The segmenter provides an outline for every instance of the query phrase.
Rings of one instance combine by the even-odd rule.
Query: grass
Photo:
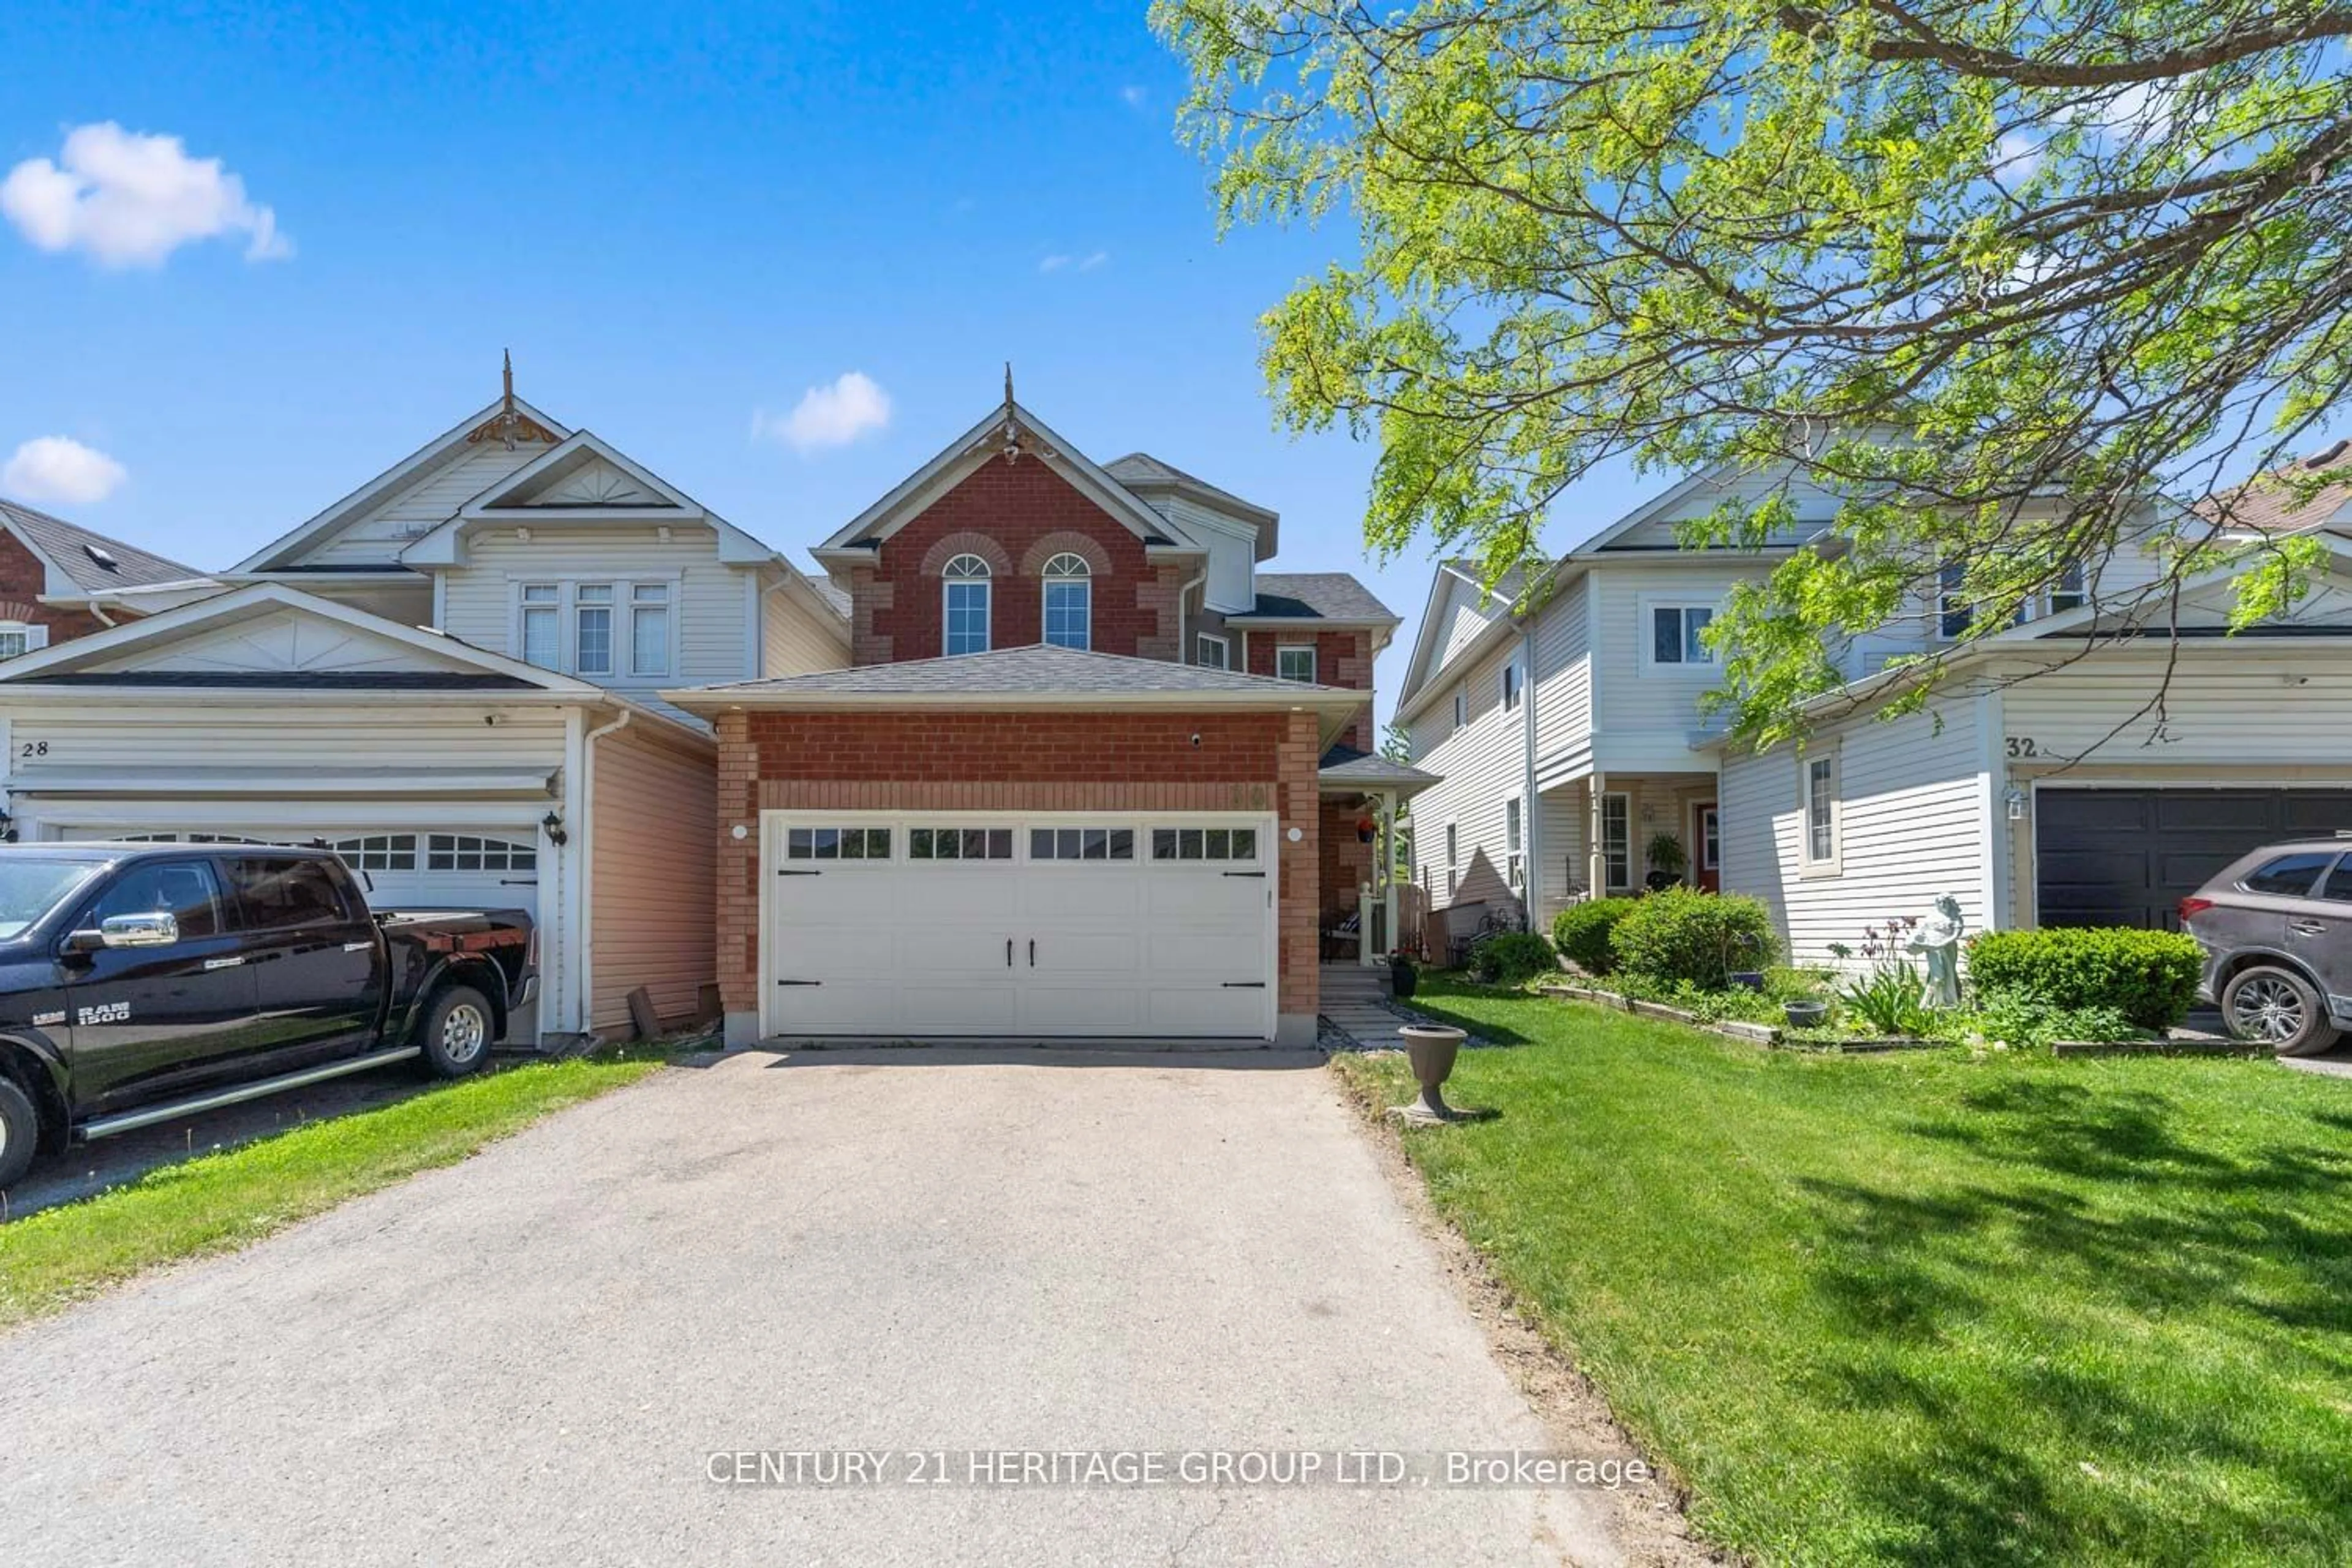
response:
[[[2147,1058],[2084,1061],[1948,1049],[1876,1058],[1766,1052],[1685,1027],[1573,1003],[1475,991],[1432,976],[1414,1003],[1501,1044],[1464,1053],[1446,1095],[1495,1119],[1410,1133],[1406,1146],[1438,1204],[1606,1395],[1621,1421],[1688,1485],[1695,1523],[1717,1542],[1776,1563],[2344,1563],[2352,1547],[2352,1083],[2286,1072],[2265,1061]],[[1412,1089],[1400,1058],[1337,1058],[1336,1068],[1370,1098],[1402,1102]]]
[[[164,1168],[87,1200],[47,1209],[0,1226],[0,1332],[165,1263],[234,1249],[351,1199],[427,1169],[453,1163],[551,1112],[638,1080],[660,1066],[659,1059],[639,1055],[626,1059],[598,1058],[529,1065],[461,1080],[386,1106],[328,1121]]]

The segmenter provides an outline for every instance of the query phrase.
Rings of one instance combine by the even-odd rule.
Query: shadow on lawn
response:
[[[2107,1331],[2117,1306],[2169,1332],[2201,1333],[2232,1375],[2259,1356],[2267,1379],[2304,1390],[2352,1384],[2352,1205],[2342,1201],[2352,1160],[2328,1142],[2338,1114],[2284,1115],[2280,1130],[2237,1158],[2185,1143],[2174,1130],[2187,1110],[2153,1094],[2094,1090],[2073,1081],[2021,1080],[1970,1092],[1956,1112],[1921,1121],[1911,1131],[1979,1154],[2000,1176],[1929,1193],[1817,1178],[1806,1180],[1824,1237],[1811,1283],[1835,1320],[1819,1370],[1846,1402],[1933,1440],[1884,1444],[1856,1463],[1853,1486],[1876,1512],[1910,1526],[1881,1548],[1891,1562],[2095,1558],[2123,1541],[2204,1541],[2223,1557],[2249,1550],[2319,1559],[2352,1531],[2352,1476],[2320,1430],[2294,1431],[2291,1401],[2269,1414],[2270,1441],[2245,1436],[2264,1416],[2234,1406],[2221,1384],[2184,1385],[2116,1324],[2118,1355],[2086,1360],[2059,1348]],[[2232,1499],[2228,1468],[2259,1471],[2290,1501]]]

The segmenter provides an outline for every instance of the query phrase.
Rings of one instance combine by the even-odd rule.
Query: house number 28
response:
[[[23,758],[43,757],[49,753],[49,743],[45,741],[22,742],[18,755]]]

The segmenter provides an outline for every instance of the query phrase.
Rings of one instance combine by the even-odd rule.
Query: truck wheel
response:
[[[2241,1038],[2268,1046],[2281,1056],[2300,1057],[2322,1054],[2336,1045],[2339,1033],[2329,1021],[2324,997],[2303,975],[2284,967],[2262,965],[2241,970],[2225,984],[2220,1002],[2230,1031]]]
[[[487,999],[472,987],[453,984],[437,993],[426,1009],[418,1037],[425,1068],[435,1077],[452,1079],[467,1076],[481,1068],[488,1060],[495,1030],[494,1013]]]
[[[39,1117],[35,1104],[16,1082],[0,1076],[0,1188],[5,1188],[25,1174],[31,1165],[39,1146]]]

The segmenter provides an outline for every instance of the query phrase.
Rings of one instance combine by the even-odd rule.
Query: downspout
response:
[[[1187,624],[1186,610],[1191,592],[1205,584],[1208,573],[1205,565],[1201,574],[1181,585],[1177,608],[1176,645],[1174,661],[1181,665],[1193,662],[1188,656],[1191,645],[1187,636]]]
[[[594,832],[595,742],[629,726],[635,710],[624,708],[614,721],[587,731],[582,748],[583,764],[581,792],[581,818],[577,838],[582,894],[578,942],[583,961],[579,967],[582,1033],[593,1032],[592,972],[593,967],[593,894],[592,869]]]
[[[1540,891],[1544,861],[1540,825],[1542,811],[1537,792],[1538,759],[1536,639],[1532,620],[1522,628],[1522,694],[1524,749],[1522,805],[1524,910],[1528,931],[1538,931],[1540,919]]]

